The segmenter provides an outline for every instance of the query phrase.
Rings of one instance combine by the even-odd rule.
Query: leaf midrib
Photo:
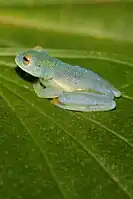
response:
[[[67,49],[69,50],[63,49],[43,49],[48,52],[49,52],[50,55],[54,57],[63,58],[71,58],[75,59],[76,58],[89,59],[93,59],[106,61],[115,63],[120,64],[125,66],[125,65],[133,69],[133,58],[130,56],[123,57],[123,55],[121,54],[110,53],[102,51],[91,51],[75,50]],[[5,48],[0,48],[0,56],[14,56],[18,55],[16,54],[25,50],[28,50],[28,48],[20,48],[18,49],[14,48],[10,48],[5,50]],[[0,64],[4,64],[8,66],[11,65],[11,67],[14,67],[16,65],[12,63],[6,63],[8,62],[2,61],[0,59]],[[128,59],[130,60],[125,60]]]

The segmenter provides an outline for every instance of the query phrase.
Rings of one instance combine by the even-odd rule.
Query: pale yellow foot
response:
[[[55,105],[60,104],[59,98],[55,98],[50,102]]]

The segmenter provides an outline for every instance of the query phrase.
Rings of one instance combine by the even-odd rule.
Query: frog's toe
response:
[[[51,103],[55,105],[60,104],[59,98],[53,98],[55,99],[51,100]]]
[[[40,46],[36,46],[32,48],[35,50],[40,50],[44,49]]]
[[[114,88],[113,87],[112,91],[115,97],[120,97],[121,96],[121,92],[118,90]]]
[[[116,101],[115,103],[114,99],[110,105],[110,110],[114,109],[116,106]]]

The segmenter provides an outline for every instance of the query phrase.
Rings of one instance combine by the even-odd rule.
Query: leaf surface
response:
[[[0,10],[0,23],[1,21],[0,40],[0,149],[1,153],[0,164],[0,198],[5,199],[40,199],[44,198],[49,199],[85,199],[89,198],[96,199],[129,199],[133,198],[133,94],[132,90],[133,82],[133,26],[132,22],[133,16],[133,3],[113,3],[85,4],[80,1],[80,5],[70,3],[58,5],[48,5],[37,7],[5,8]],[[78,65],[88,68],[98,73],[110,82],[122,92],[122,97],[116,100],[117,106],[115,110],[106,112],[78,113],[61,109],[52,105],[48,99],[41,99],[36,96],[33,90],[32,85],[34,78],[25,73],[16,67],[14,60],[16,54],[26,48],[30,48],[36,45],[39,45],[45,48],[49,54],[71,64]]]

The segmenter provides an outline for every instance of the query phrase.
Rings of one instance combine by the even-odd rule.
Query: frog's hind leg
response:
[[[33,84],[33,87],[35,92],[38,97],[43,98],[54,98],[60,96],[62,93],[64,91],[58,88],[51,87],[45,88],[40,84],[40,81],[37,81],[37,82]]]
[[[60,108],[61,108],[69,110],[78,111],[87,112],[87,107],[85,106],[71,105],[64,104],[60,102],[59,98],[55,98],[50,102]]]
[[[58,98],[52,100],[52,103],[57,106],[61,108],[70,110],[86,112],[99,111],[105,111],[114,109],[116,106],[116,105],[115,101],[106,96],[102,96],[98,94],[92,93],[79,93],[77,92],[67,93],[68,92],[64,93]]]

